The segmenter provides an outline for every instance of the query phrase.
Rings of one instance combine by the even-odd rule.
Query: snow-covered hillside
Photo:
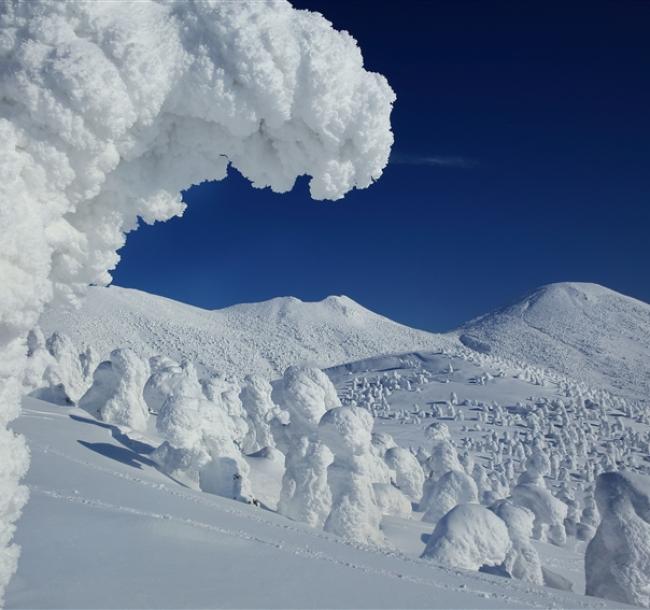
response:
[[[84,344],[91,345],[105,358],[115,347],[129,347],[142,356],[164,354],[176,360],[188,358],[201,370],[222,372],[239,376],[252,373],[278,378],[289,365],[312,365],[324,368],[379,355],[442,349],[453,354],[470,349],[511,362],[551,370],[594,387],[604,387],[617,393],[644,399],[650,394],[650,305],[594,284],[562,283],[542,287],[516,303],[471,321],[455,331],[442,335],[409,328],[370,311],[346,296],[331,296],[319,302],[305,302],[289,297],[209,311],[143,292],[114,286],[92,288],[79,311],[51,310],[42,316],[41,325],[46,334],[56,331],[69,335],[80,351]]]
[[[183,358],[189,358],[199,370],[216,371],[239,376],[255,373],[277,378],[290,365],[313,365],[323,368],[380,354],[405,352],[417,349],[433,349],[453,343],[443,337],[401,325],[368,310],[345,296],[331,296],[320,302],[303,302],[293,297],[277,298],[259,303],[238,305],[215,311],[209,311],[143,292],[113,286],[106,288],[92,287],[80,311],[48,311],[40,323],[47,335],[55,330],[69,335],[80,350],[82,344],[91,345],[105,358],[115,347],[129,347],[143,357],[162,354],[179,361]]]
[[[618,393],[646,398],[650,395],[650,305],[595,284],[581,283],[557,283],[540,288],[518,302],[469,322],[452,334],[459,337],[469,347],[556,371],[593,386],[606,387]]]
[[[388,549],[381,551],[355,545],[265,510],[183,487],[154,468],[149,456],[152,448],[145,442],[133,442],[115,427],[99,422],[80,409],[61,407],[26,398],[22,415],[14,427],[28,438],[33,460],[27,479],[31,494],[15,538],[22,548],[19,570],[8,587],[6,603],[8,608],[194,608],[198,607],[333,608],[550,608],[593,608],[614,607],[605,600],[583,597],[481,573],[439,567],[416,556],[424,547],[418,536],[433,529],[431,525],[390,519],[385,526],[393,538],[411,540],[412,552]]]

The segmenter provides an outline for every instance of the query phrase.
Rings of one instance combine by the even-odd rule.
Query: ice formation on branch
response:
[[[127,232],[136,228],[139,218],[150,224],[183,213],[180,191],[204,180],[222,180],[230,162],[257,187],[269,186],[277,192],[290,190],[298,176],[309,174],[311,195],[318,199],[337,199],[353,188],[365,188],[381,175],[391,148],[390,112],[395,96],[383,77],[364,70],[361,53],[350,34],[338,32],[319,14],[294,10],[288,2],[71,2],[7,0],[0,5],[0,89],[0,229],[2,233],[0,319],[0,447],[14,458],[0,461],[3,504],[0,508],[0,529],[10,532],[25,495],[18,482],[28,463],[23,440],[5,429],[17,415],[28,333],[51,300],[77,301],[90,283],[107,284]],[[0,590],[15,568],[16,548],[0,550]]]
[[[585,558],[586,594],[602,597],[637,606],[650,607],[650,480],[645,476],[626,473],[602,473],[598,478],[596,488],[596,500],[601,516],[601,521],[595,535],[587,547]]]

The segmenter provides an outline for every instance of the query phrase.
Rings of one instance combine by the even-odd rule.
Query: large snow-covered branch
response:
[[[17,484],[28,463],[23,442],[3,429],[17,415],[26,336],[47,304],[59,299],[75,302],[90,283],[108,284],[126,233],[136,228],[139,218],[148,223],[183,214],[180,191],[201,181],[223,179],[229,162],[258,187],[269,187],[278,192],[290,190],[298,176],[309,175],[312,198],[337,200],[354,188],[365,188],[381,175],[391,148],[390,113],[395,96],[383,77],[365,70],[359,49],[350,34],[338,32],[319,14],[296,10],[283,0],[263,2],[53,2],[3,1],[0,12],[0,228],[3,247],[0,253],[0,410],[1,452],[14,458],[1,461],[0,545],[8,549],[12,526],[26,495]],[[0,590],[13,570],[15,551],[0,551]]]

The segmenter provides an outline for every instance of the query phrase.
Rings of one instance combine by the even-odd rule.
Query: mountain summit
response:
[[[650,391],[650,305],[596,284],[586,283],[556,283],[539,288],[515,303],[469,322],[454,332],[466,345],[504,357],[521,361],[560,372],[594,386],[608,387],[645,398]]]

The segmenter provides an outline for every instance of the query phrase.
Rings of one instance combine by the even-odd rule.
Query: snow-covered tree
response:
[[[111,351],[110,360],[101,363],[94,372],[92,385],[79,401],[79,406],[92,414],[109,423],[125,426],[142,431],[146,430],[149,417],[148,408],[144,400],[143,391],[150,372],[148,362],[137,356],[131,349],[119,349]]]
[[[517,505],[529,509],[534,515],[533,537],[538,540],[546,540],[558,546],[563,546],[566,542],[566,533],[564,522],[567,516],[568,509],[567,505],[557,498],[545,487],[529,483],[519,483],[512,491],[512,501]]]
[[[272,387],[268,380],[260,376],[247,376],[244,381],[240,395],[240,399],[248,421],[248,431],[243,442],[243,449],[245,453],[254,453],[266,447],[273,448],[275,444],[271,427],[272,420],[278,417],[284,419],[279,407],[272,401]]]
[[[602,473],[598,478],[596,488],[596,500],[601,516],[601,521],[595,534],[587,547],[585,558],[586,594],[601,597],[636,606],[650,607],[650,478],[628,473]]]
[[[341,406],[335,387],[325,373],[319,369],[311,367],[305,368],[292,366],[286,369],[283,377],[275,387],[272,396],[274,401],[282,408],[288,411],[291,424],[291,435],[296,436],[309,435],[315,431],[322,416],[330,409]]]
[[[431,479],[427,481],[425,493],[419,507],[420,511],[424,513],[422,520],[431,523],[436,523],[453,508],[459,504],[478,503],[478,492],[477,487],[473,479],[462,470],[450,470],[437,480]]]
[[[519,479],[519,483],[527,484],[528,483],[541,486],[545,486],[544,477],[551,472],[551,463],[547,453],[540,446],[535,446],[532,453],[526,461],[525,470],[521,475]]]
[[[330,512],[332,504],[332,496],[328,482],[328,468],[335,458],[329,449],[320,442],[304,436],[299,438],[295,446],[287,455],[285,459],[285,471],[282,482],[282,488],[278,508],[278,512],[292,519],[304,522],[313,527],[322,528]]]
[[[331,492],[328,481],[328,467],[333,460],[330,449],[322,446],[318,438],[320,420],[329,409],[338,408],[340,404],[335,388],[328,377],[320,369],[310,368],[289,367],[273,391],[272,397],[275,402],[285,409],[289,417],[289,424],[277,429],[276,442],[285,455],[285,466],[278,511],[293,519],[305,519],[309,524],[323,525],[331,507]]]
[[[458,458],[457,452],[455,448],[449,440],[441,440],[434,443],[432,448],[430,457],[427,460],[425,465],[429,470],[429,479],[436,480],[451,470],[464,471],[463,467]]]
[[[343,407],[329,410],[322,418],[319,425],[319,436],[322,441],[333,453],[335,459],[328,469],[328,482],[332,495],[332,509],[324,524],[325,530],[348,539],[364,543],[383,544],[384,538],[380,530],[381,513],[374,494],[373,483],[368,466],[369,459],[372,455],[370,449],[373,418],[366,410],[355,407]]]
[[[193,366],[188,362],[184,368],[180,366],[176,361],[164,356],[155,356],[149,359],[151,374],[145,385],[143,392],[143,396],[148,407],[151,412],[158,413],[165,401],[175,393],[179,384],[186,383],[185,377],[191,376],[197,391],[193,393],[198,397],[200,388],[198,377]],[[186,386],[183,392],[187,392]]]
[[[544,585],[541,561],[537,552],[530,541],[533,529],[534,515],[531,511],[521,506],[517,506],[511,500],[499,500],[488,508],[492,511],[506,523],[512,545],[506,556],[504,563],[505,570],[511,577],[538,585]]]
[[[249,426],[240,396],[241,391],[241,387],[236,379],[221,374],[217,374],[201,381],[203,392],[207,399],[225,413],[228,419],[230,431],[230,437],[239,449],[243,449],[244,440],[249,430]]]
[[[508,529],[504,521],[488,509],[478,504],[460,504],[447,513],[437,524],[426,545],[422,558],[429,559],[438,564],[475,571],[484,566],[499,566],[504,562],[511,547]]]
[[[395,472],[395,484],[410,501],[415,503],[419,502],[422,496],[425,477],[423,469],[415,456],[409,450],[396,446],[387,450],[384,456],[385,461],[389,468]]]
[[[383,515],[396,516],[404,518],[408,518],[412,513],[412,506],[408,497],[399,489],[392,484],[388,483],[373,483],[373,489],[376,502],[379,509]]]
[[[46,344],[46,340],[41,329],[37,326],[28,332],[27,341],[27,360],[24,375],[24,384],[26,392],[33,392],[35,396],[39,397],[39,390],[45,389],[44,385],[50,386],[44,382],[44,375],[46,370],[55,365],[55,360],[48,350]],[[43,399],[58,403],[58,400]]]

